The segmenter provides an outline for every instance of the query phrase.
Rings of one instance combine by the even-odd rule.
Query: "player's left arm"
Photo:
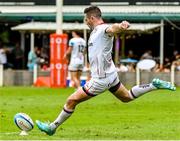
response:
[[[126,21],[122,21],[121,23],[115,23],[111,25],[106,29],[106,33],[113,35],[117,33],[119,33],[124,30],[128,29],[130,25],[130,23]]]
[[[84,41],[84,46],[83,55],[87,54],[87,47],[85,39]]]

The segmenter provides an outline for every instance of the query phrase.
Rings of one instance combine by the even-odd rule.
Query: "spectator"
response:
[[[170,59],[166,57],[164,62],[163,71],[166,72],[170,72],[171,64]]]
[[[154,72],[160,72],[161,71],[160,68],[160,64],[157,60],[155,67],[151,70]]]
[[[153,59],[152,52],[151,50],[147,50],[141,57],[141,61],[143,59]]]
[[[129,63],[127,66],[129,72],[135,72],[135,65],[136,67],[135,63]]]
[[[40,51],[40,55],[39,58],[40,58],[39,62],[42,70],[47,70],[49,66],[49,57],[48,52],[46,48],[42,47]]]
[[[180,55],[177,50],[174,50],[173,53],[171,60],[172,61],[176,61],[179,55]]]
[[[132,50],[129,50],[128,53],[127,58],[136,59],[138,58],[137,55],[136,56]]]
[[[28,70],[32,71],[34,69],[34,65],[38,63],[38,56],[37,58],[38,47],[34,47],[34,50],[31,50],[28,54],[28,63],[27,64]]]
[[[118,64],[116,68],[118,72],[127,72],[128,70],[129,69],[125,66],[127,65],[125,65],[121,63],[122,64]]]
[[[13,68],[13,65],[7,62],[7,54],[6,54],[8,50],[7,49],[3,47],[2,43],[0,41],[0,64],[2,64],[4,68],[4,69]]]
[[[12,50],[13,58],[14,69],[22,69],[23,68],[23,64],[24,54],[19,44],[20,43],[16,43],[15,48]]]
[[[173,65],[177,66],[176,67],[176,69],[175,67],[176,71],[180,71],[180,54],[176,54],[175,59],[173,62]]]

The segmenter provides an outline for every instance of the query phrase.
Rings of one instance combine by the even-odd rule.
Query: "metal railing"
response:
[[[170,81],[174,86],[175,82],[175,70],[176,66],[173,64],[171,65],[170,74]],[[140,70],[137,66],[136,69],[136,85],[139,85],[141,82],[141,68]]]
[[[0,87],[4,86],[3,85],[3,77],[4,79],[3,74],[3,66],[4,65],[0,64]]]
[[[175,65],[171,65],[170,76],[169,81],[173,84],[175,84],[175,76],[176,78],[175,74],[175,70],[176,66]],[[1,88],[4,84],[4,71],[3,66],[4,65],[0,64],[0,86]],[[137,66],[136,68],[136,85],[139,85],[141,82],[141,71]],[[38,68],[37,64],[34,68],[33,75],[33,83],[35,83],[37,79],[38,75]]]

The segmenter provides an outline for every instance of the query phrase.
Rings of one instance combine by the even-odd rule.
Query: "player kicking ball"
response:
[[[126,21],[119,23],[115,23],[110,26],[104,23],[101,16],[101,12],[99,8],[95,6],[90,6],[84,10],[85,17],[84,19],[86,23],[92,31],[90,35],[88,43],[89,59],[91,71],[91,77],[90,81],[85,84],[84,87],[80,88],[75,92],[69,96],[62,110],[56,119],[50,124],[42,122],[37,119],[36,123],[39,129],[49,135],[53,135],[58,127],[66,120],[70,117],[75,110],[76,105],[100,94],[107,90],[108,90],[117,98],[123,102],[129,102],[139,97],[148,92],[159,89],[166,89],[174,91],[176,88],[169,82],[164,81],[156,78],[153,79],[151,83],[142,85],[138,85],[133,87],[128,91],[120,81],[114,64],[111,56],[113,44],[113,40],[114,34],[119,33],[123,30],[125,30],[131,25]]]

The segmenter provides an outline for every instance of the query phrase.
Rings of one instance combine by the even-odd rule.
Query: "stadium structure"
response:
[[[160,57],[160,63],[164,63],[164,58],[172,56],[173,51],[177,49],[180,53],[180,41],[177,39],[180,35],[180,2],[177,0],[162,0],[156,1],[134,0],[129,0],[123,1],[115,0],[111,1],[105,0],[102,1],[98,0],[89,0],[85,1],[79,0],[74,1],[72,0],[64,0],[63,10],[63,29],[65,33],[69,34],[71,30],[82,30],[83,36],[87,40],[90,32],[87,26],[83,22],[83,10],[89,5],[95,5],[99,6],[102,10],[104,19],[107,23],[111,23],[118,22],[124,20],[129,20],[132,26],[127,33],[117,36],[116,39],[117,44],[116,45],[120,47],[120,50],[115,47],[113,56],[116,63],[118,64],[119,60],[119,56],[126,57],[128,50],[132,50],[139,56],[146,50],[152,50],[154,57]],[[8,45],[13,47],[13,42],[20,41],[21,47],[24,51],[26,57],[25,60],[25,64],[27,61],[27,54],[32,47],[33,46],[49,47],[49,34],[55,32],[56,28],[56,22],[55,24],[56,14],[56,0],[1,0],[0,5],[0,17],[1,33],[7,32],[10,33]],[[175,81],[178,84],[180,84],[179,79],[178,80],[179,74]],[[170,78],[169,73],[164,76]],[[31,83],[29,81],[26,85]]]

